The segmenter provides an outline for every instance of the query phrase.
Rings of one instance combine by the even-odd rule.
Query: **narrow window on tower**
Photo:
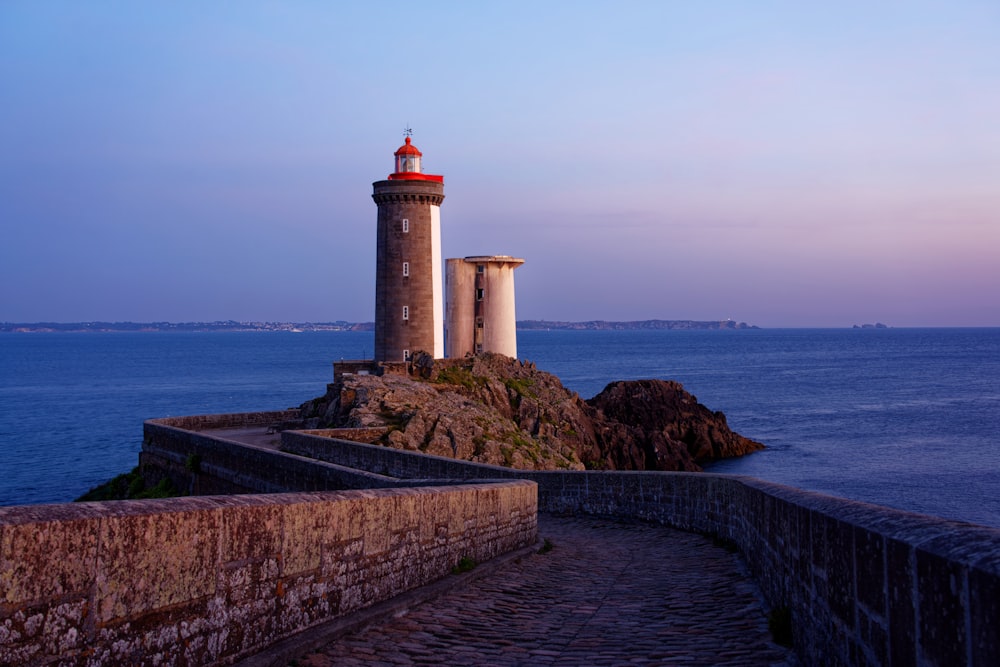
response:
[[[408,320],[409,318],[409,310],[408,306],[403,306],[403,320]]]
[[[483,274],[485,270],[485,266],[479,263],[476,267],[477,273],[482,274]]]
[[[409,231],[409,220],[404,218],[402,221],[402,232],[404,233],[408,233]]]
[[[403,267],[402,271],[403,277],[409,277],[409,262],[403,262]]]
[[[476,291],[476,300],[478,301],[482,301],[484,297],[484,289],[482,288],[477,288]]]

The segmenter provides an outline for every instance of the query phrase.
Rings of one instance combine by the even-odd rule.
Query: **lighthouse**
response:
[[[406,136],[404,144],[394,153],[395,161],[394,171],[384,180],[373,182],[373,197],[378,209],[377,218],[376,302],[374,361],[405,361],[418,350],[430,353],[436,358],[444,358],[444,319],[443,315],[440,207],[444,197],[443,176],[423,173],[421,167],[422,153],[412,143],[410,136]]]

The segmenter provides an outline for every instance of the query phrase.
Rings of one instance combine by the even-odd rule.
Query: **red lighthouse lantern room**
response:
[[[421,163],[422,153],[411,143],[411,138],[407,136],[404,144],[395,153],[395,172],[388,176],[388,180],[421,180],[443,182],[443,176],[439,175],[425,174],[421,172]]]

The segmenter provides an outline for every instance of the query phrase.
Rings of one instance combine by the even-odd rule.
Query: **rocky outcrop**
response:
[[[722,413],[709,411],[677,383],[655,380],[613,383],[588,402],[564,387],[556,376],[537,369],[534,364],[492,353],[463,359],[435,360],[424,354],[416,355],[407,375],[346,375],[324,395],[302,405],[302,416],[317,427],[358,429],[364,440],[402,449],[522,469],[701,470],[697,462],[748,453],[764,446],[731,432]]]
[[[712,411],[700,403],[677,382],[658,380],[615,381],[586,403],[599,412],[597,422],[609,429],[602,439],[608,443],[610,456],[617,451],[632,453],[633,465],[628,469],[665,470],[682,470],[699,469],[693,463],[738,456],[764,449],[763,445],[733,432],[729,427],[725,415],[719,411]],[[641,463],[635,459],[640,451],[643,457]]]

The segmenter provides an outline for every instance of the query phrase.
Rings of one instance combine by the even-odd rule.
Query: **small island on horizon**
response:
[[[208,322],[149,322],[145,323],[92,321],[88,322],[44,322],[24,323],[0,322],[0,333],[63,332],[67,333],[142,332],[245,332],[268,331],[310,332],[321,331],[374,331],[374,322],[349,322],[341,320],[330,322],[278,322],[225,320]],[[732,320],[710,321],[652,319],[635,321],[611,321],[603,320],[575,321],[520,320],[515,323],[518,330],[730,330],[759,329],[758,326]]]

